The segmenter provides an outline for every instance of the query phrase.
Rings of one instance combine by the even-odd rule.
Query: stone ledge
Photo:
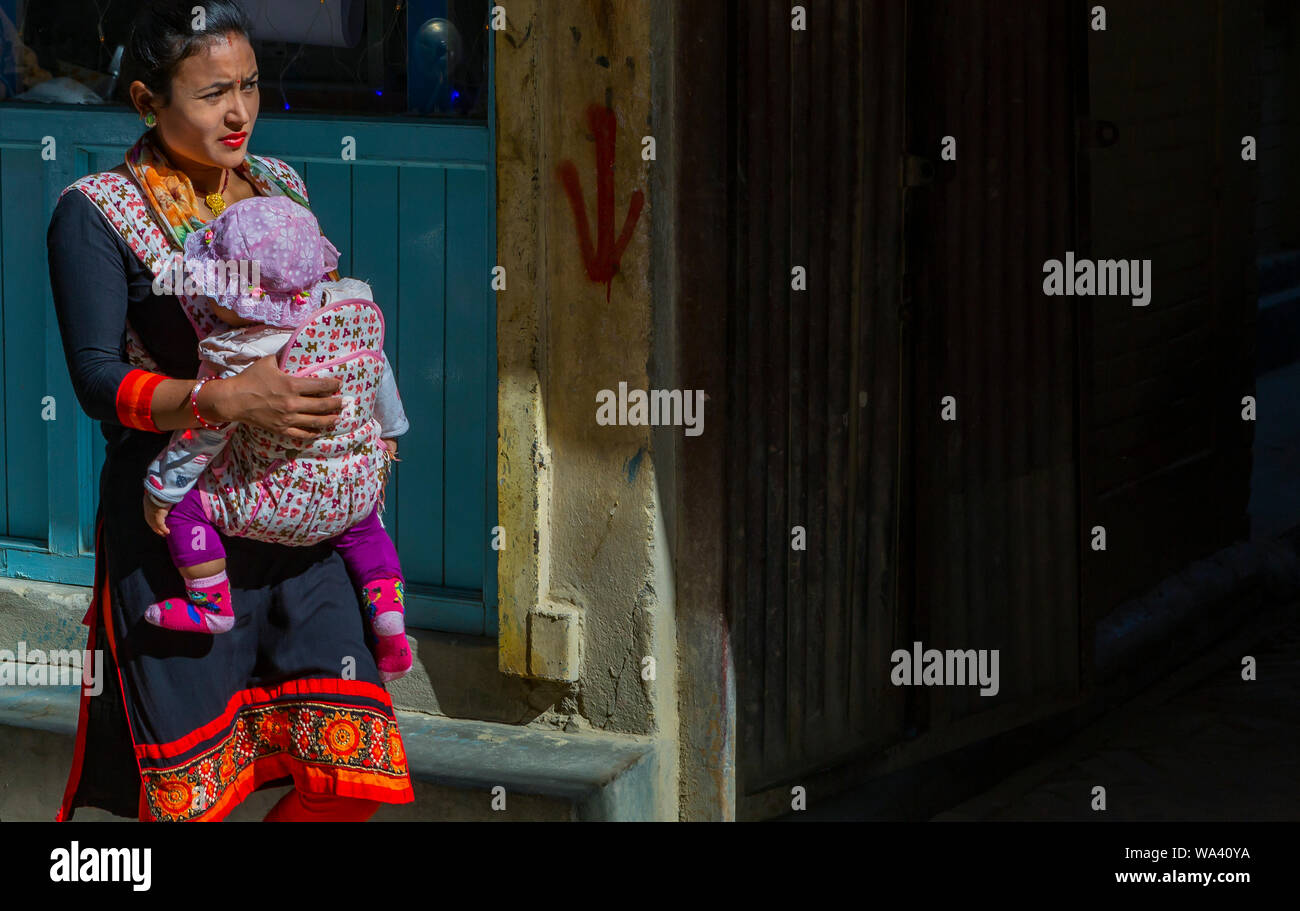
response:
[[[8,727],[0,729],[5,748],[0,751],[0,822],[52,822],[62,798],[74,745],[74,737],[40,730]],[[414,780],[415,802],[403,804],[382,804],[371,822],[568,822],[578,819],[577,808],[571,800],[513,792],[504,809],[493,809],[487,792],[447,787]],[[250,794],[226,817],[226,821],[257,823],[289,788],[279,785]],[[134,816],[119,816],[99,807],[81,806],[74,811],[73,823],[135,823]]]
[[[0,649],[15,650],[18,641],[26,641],[28,649],[59,650],[82,650],[86,643],[87,629],[81,622],[89,606],[91,589],[87,587],[7,578],[0,578]]]
[[[584,732],[574,734],[481,721],[455,719],[398,710],[398,717],[413,779],[440,786],[488,791],[500,784],[507,791],[573,800],[582,819],[652,819],[654,770],[656,766],[656,746],[651,738]],[[0,726],[34,729],[70,736],[75,734],[79,702],[79,687],[58,687],[0,686]]]

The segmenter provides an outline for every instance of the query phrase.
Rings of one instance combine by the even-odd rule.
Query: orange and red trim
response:
[[[161,820],[192,821],[211,819],[238,800],[238,796],[271,782],[292,777],[296,788],[304,793],[365,799],[385,803],[409,803],[415,799],[397,722],[381,709],[344,706],[335,709],[321,708],[319,703],[288,702],[254,707],[252,715],[238,717],[223,739],[203,753],[169,768],[147,768],[144,773],[149,802]]]
[[[151,412],[152,399],[157,386],[167,377],[138,368],[134,368],[123,378],[118,388],[115,403],[117,416],[120,423],[130,428],[157,433],[161,432],[154,422]]]
[[[144,744],[136,747],[137,757],[143,759],[165,759],[179,755],[230,727],[238,713],[247,706],[272,703],[278,698],[292,695],[312,697],[312,702],[319,704],[335,704],[342,708],[356,709],[355,703],[343,701],[336,703],[321,697],[331,694],[362,696],[373,699],[391,715],[391,699],[384,688],[366,682],[326,678],[308,678],[288,681],[272,688],[250,688],[234,693],[222,715],[179,739],[163,744]]]
[[[292,777],[295,790],[306,793],[373,800],[385,803],[408,803],[414,800],[414,791],[409,776],[396,780],[383,775],[361,771],[332,768],[324,770],[284,753],[259,758],[255,763],[241,770],[236,779],[213,805],[191,821],[219,822],[250,794],[266,782]]]

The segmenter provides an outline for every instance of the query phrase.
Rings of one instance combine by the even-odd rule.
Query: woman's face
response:
[[[136,87],[143,89],[144,109],[156,113],[158,135],[180,167],[190,164],[209,167],[235,168],[245,159],[249,138],[260,109],[256,56],[246,37],[232,33],[207,45],[180,63],[173,77],[171,102],[163,108],[161,96],[151,96],[141,82],[133,84],[132,95],[136,98]]]

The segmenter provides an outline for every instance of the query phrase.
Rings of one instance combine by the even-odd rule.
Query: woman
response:
[[[338,380],[287,377],[269,356],[235,377],[197,384],[197,342],[216,319],[199,299],[155,292],[154,277],[169,270],[187,235],[239,200],[258,195],[286,195],[307,206],[306,188],[291,167],[246,153],[258,112],[257,66],[245,17],[230,0],[206,0],[204,28],[194,31],[192,0],[162,0],[137,17],[128,46],[128,95],[149,129],[116,169],[82,179],[63,192],[48,233],[51,282],[67,362],[81,406],[102,425],[107,444],[97,521],[94,600],[84,622],[91,628],[88,649],[104,649],[107,677],[100,697],[83,697],[74,762],[57,820],[70,819],[76,806],[96,806],[143,820],[220,820],[251,791],[277,784],[295,785],[265,819],[366,820],[384,803],[408,803],[415,799],[393,710],[369,649],[358,599],[339,556],[327,545],[291,547],[227,538],[229,583],[241,617],[231,631],[219,636],[189,636],[146,623],[147,606],[184,592],[163,540],[147,529],[141,507],[141,484],[148,464],[168,442],[170,430],[238,420],[307,441],[331,426],[342,409]]]

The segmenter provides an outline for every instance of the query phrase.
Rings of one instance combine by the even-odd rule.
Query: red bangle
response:
[[[204,384],[218,377],[208,377],[198,381],[193,388],[191,393],[190,400],[192,411],[196,418],[203,427],[210,430],[218,430],[227,425],[225,424],[215,425],[210,423],[203,418],[199,411],[197,403],[197,397]]]
[[[154,423],[151,414],[151,405],[153,394],[157,387],[167,377],[137,368],[131,370],[120,383],[115,398],[115,408],[119,423],[130,428],[156,433],[161,432]]]

